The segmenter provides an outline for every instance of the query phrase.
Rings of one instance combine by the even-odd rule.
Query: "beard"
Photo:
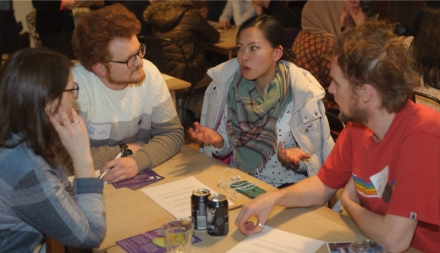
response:
[[[107,79],[109,83],[113,84],[114,85],[118,85],[125,86],[131,84],[138,84],[144,81],[144,80],[146,76],[142,67],[142,65],[140,66],[135,67],[137,68],[133,68],[131,73],[129,79],[125,80],[118,80],[114,78],[113,77],[110,70],[108,69]],[[139,70],[141,73],[138,78],[133,78],[133,75],[137,73]]]
[[[366,109],[361,109],[358,104],[359,98],[358,100],[358,96],[353,95],[350,102],[349,115],[344,113],[341,111],[339,115],[338,115],[340,119],[344,122],[350,122],[348,121],[360,123],[365,125],[368,123],[369,117],[368,119],[368,114]]]

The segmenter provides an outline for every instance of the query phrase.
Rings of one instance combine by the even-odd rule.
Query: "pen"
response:
[[[103,174],[99,176],[99,179],[102,179],[110,169],[107,169],[106,172],[105,170]]]

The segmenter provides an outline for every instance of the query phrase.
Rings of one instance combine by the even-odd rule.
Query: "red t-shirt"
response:
[[[333,189],[343,188],[353,175],[359,199],[365,208],[380,215],[391,214],[418,220],[418,223],[411,246],[424,252],[437,252],[440,248],[440,140],[440,114],[431,108],[409,101],[407,106],[395,116],[389,129],[380,143],[376,142],[371,131],[364,125],[350,122],[339,137],[333,150],[317,175],[325,185]]]

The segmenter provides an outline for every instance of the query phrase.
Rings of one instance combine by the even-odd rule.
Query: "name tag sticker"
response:
[[[89,122],[87,127],[90,140],[91,139],[97,140],[101,140],[108,139],[110,136],[111,124],[100,125],[94,124]]]
[[[388,178],[389,170],[387,165],[383,170],[376,174],[370,177],[370,179],[374,186],[376,190],[378,199],[379,198],[382,198],[382,195],[384,191],[388,181]]]

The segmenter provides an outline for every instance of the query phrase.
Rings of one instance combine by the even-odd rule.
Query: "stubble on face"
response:
[[[353,91],[352,90],[351,95],[349,109],[349,113],[347,114],[341,111],[339,115],[338,115],[340,119],[344,122],[350,122],[348,121],[360,123],[365,125],[367,124],[369,119],[368,116],[367,110],[365,109],[360,108],[359,103],[359,96]]]

